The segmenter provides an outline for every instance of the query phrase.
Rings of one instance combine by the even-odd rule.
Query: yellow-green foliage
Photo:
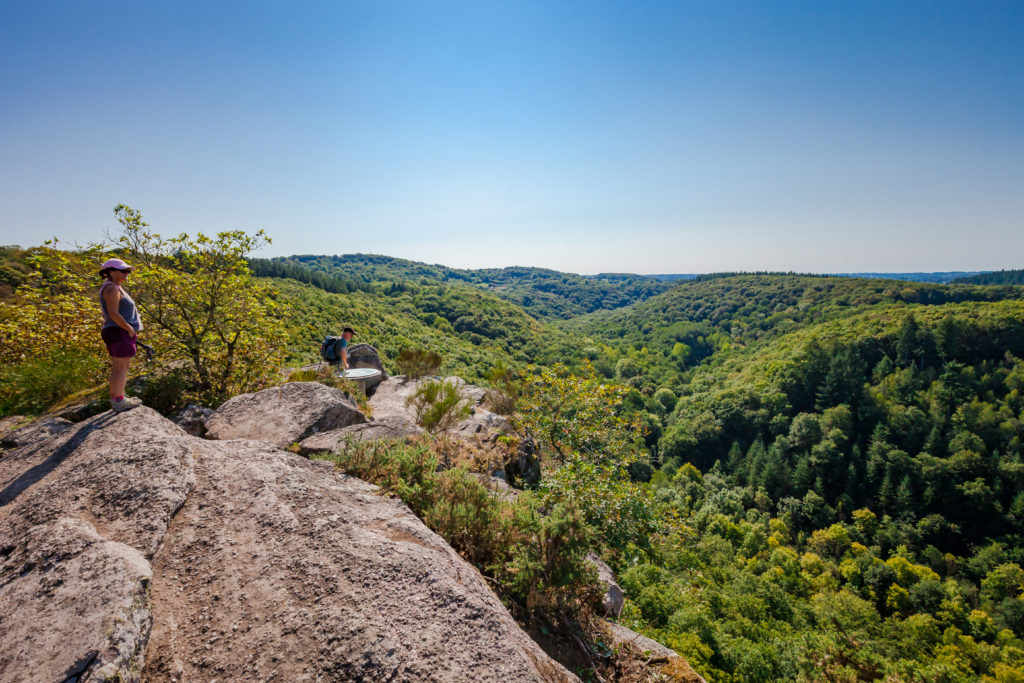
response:
[[[0,303],[0,414],[41,412],[64,397],[101,382],[106,366],[106,351],[99,334],[100,318],[97,290],[99,278],[96,272],[104,255],[97,248],[78,253],[62,251],[50,245],[29,250],[22,255],[23,263],[31,269],[22,279],[11,297]]]
[[[185,234],[166,239],[149,230],[140,213],[124,205],[118,205],[114,211],[124,230],[117,243],[135,269],[131,286],[145,326],[156,331],[162,361],[183,361],[196,394],[203,403],[216,404],[238,393],[255,390],[277,382],[284,357],[285,330],[279,305],[272,287],[253,279],[245,258],[248,253],[270,241],[261,231],[251,236],[242,231],[226,231],[211,237],[200,234],[193,238]]]

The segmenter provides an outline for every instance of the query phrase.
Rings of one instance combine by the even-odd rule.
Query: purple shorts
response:
[[[129,335],[129,333],[117,326],[102,327],[101,334],[102,338],[106,345],[110,356],[119,358],[128,357],[134,357],[136,354],[136,337]]]

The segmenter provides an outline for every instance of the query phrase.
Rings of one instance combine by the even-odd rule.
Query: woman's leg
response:
[[[132,357],[111,357],[111,361],[112,365],[110,379],[110,397],[113,399],[124,395],[126,381]]]

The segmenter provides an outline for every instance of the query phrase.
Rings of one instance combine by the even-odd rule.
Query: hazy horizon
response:
[[[1024,4],[1009,2],[718,3],[714,2],[382,2],[84,3],[0,1],[0,244],[39,243],[50,237],[83,244],[117,228],[111,208],[122,201],[138,209],[161,234],[265,229],[275,242],[256,256],[369,251],[460,268],[504,267],[517,262],[569,272],[691,273],[742,270],[845,272],[931,272],[1000,270],[1024,267]]]

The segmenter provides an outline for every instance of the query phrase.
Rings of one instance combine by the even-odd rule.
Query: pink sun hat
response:
[[[100,269],[100,274],[109,269],[126,270],[130,271],[134,269],[134,267],[130,266],[123,260],[116,258],[111,258],[103,263]]]

